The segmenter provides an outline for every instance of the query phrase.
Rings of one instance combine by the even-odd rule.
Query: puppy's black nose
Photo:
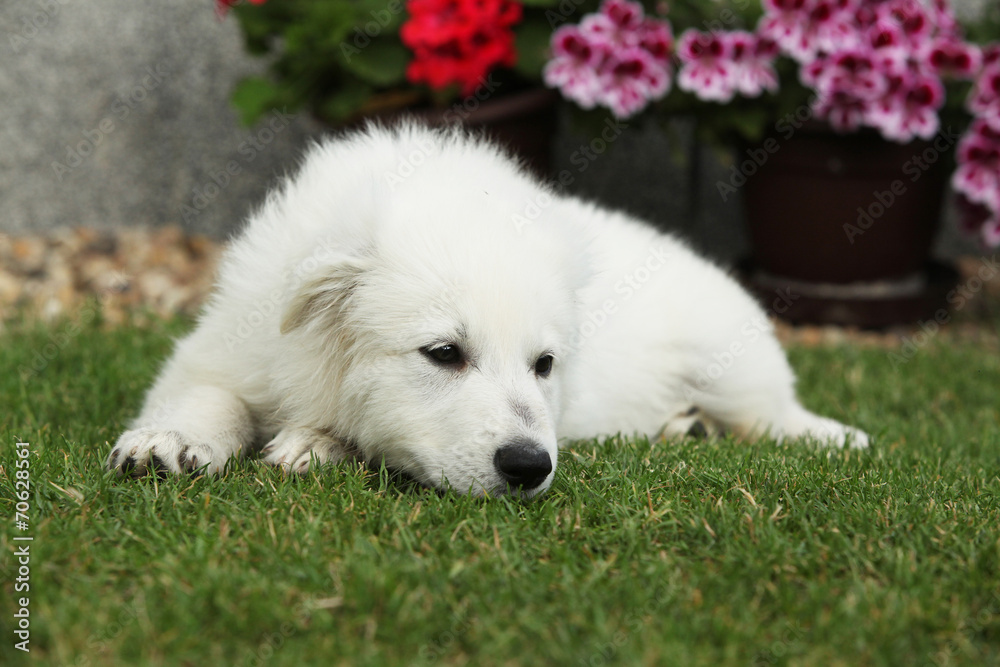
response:
[[[519,440],[507,444],[498,449],[494,457],[494,465],[505,481],[512,487],[517,487],[527,490],[533,489],[540,485],[552,471],[551,459],[548,453],[537,444],[524,440]]]

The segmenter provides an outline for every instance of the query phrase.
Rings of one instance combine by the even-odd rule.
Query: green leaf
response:
[[[336,94],[331,94],[324,98],[320,106],[320,116],[328,122],[336,124],[347,119],[356,113],[374,92],[370,86],[354,81],[349,81],[337,89]]]
[[[515,35],[515,42],[518,58],[514,68],[520,75],[532,80],[539,80],[543,68],[549,57],[549,48],[551,33],[547,25],[536,22],[519,26]]]
[[[399,42],[388,38],[372,41],[362,48],[344,44],[341,50],[340,60],[344,68],[364,80],[377,86],[389,86],[401,83],[404,79],[406,67],[413,55]]]
[[[754,106],[742,110],[738,113],[732,114],[731,121],[733,126],[747,141],[756,142],[763,138],[765,131],[765,127],[770,117],[766,110]]]
[[[249,126],[253,124],[256,120],[276,106],[281,90],[272,82],[261,77],[249,77],[240,81],[236,86],[232,95],[232,102],[239,112],[242,123]]]
[[[370,36],[396,34],[401,24],[408,18],[404,0],[357,0],[355,7],[358,27]]]

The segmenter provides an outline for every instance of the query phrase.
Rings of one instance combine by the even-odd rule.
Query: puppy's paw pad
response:
[[[140,477],[151,472],[163,477],[166,473],[198,472],[202,468],[210,474],[216,474],[221,471],[226,459],[225,454],[208,445],[195,444],[187,437],[176,431],[164,431],[143,428],[125,432],[119,439],[105,463],[105,467],[116,472],[119,476]]]
[[[204,474],[215,475],[222,473],[227,459],[212,447],[208,445],[195,444],[185,447],[178,455],[178,464],[183,472],[196,475]]]
[[[337,463],[347,458],[347,451],[341,441],[315,429],[303,428],[289,428],[283,430],[261,450],[264,462],[280,468],[286,473],[306,474],[311,467],[332,463]]]
[[[141,477],[153,469],[171,469],[170,460],[170,450],[178,448],[181,444],[179,434],[168,431],[158,431],[151,429],[135,429],[124,433],[119,439],[105,463],[106,468],[117,472],[119,476]]]

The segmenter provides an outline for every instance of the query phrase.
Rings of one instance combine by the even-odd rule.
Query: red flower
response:
[[[240,3],[243,0],[216,0],[216,13],[220,18],[226,15],[230,7],[234,6]],[[248,0],[253,4],[264,4],[265,0]]]
[[[400,36],[403,44],[414,52],[414,60],[408,65],[406,76],[411,83],[425,83],[436,90],[452,84],[460,84],[462,95],[468,95],[475,91],[489,71],[498,66],[512,66],[515,62],[514,35],[510,28],[521,19],[522,12],[520,4],[507,0],[407,0],[407,7],[410,17],[401,27]]]

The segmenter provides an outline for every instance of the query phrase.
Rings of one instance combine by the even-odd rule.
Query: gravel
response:
[[[178,225],[153,228],[136,227],[102,232],[89,228],[61,228],[47,234],[15,237],[0,234],[0,327],[14,319],[39,320],[50,323],[74,316],[86,303],[100,302],[105,326],[115,326],[128,320],[139,321],[151,314],[163,317],[196,313],[212,287],[216,265],[224,244],[202,235],[187,235]],[[1000,321],[1000,278],[977,282],[976,275],[984,265],[982,258],[962,257],[957,264],[970,298],[942,331],[942,335],[979,342],[993,349],[1000,349],[1000,333],[990,322]],[[920,323],[881,331],[864,331],[825,326],[794,326],[778,321],[775,328],[782,342],[806,346],[850,344],[868,347],[896,349],[921,331]]]

